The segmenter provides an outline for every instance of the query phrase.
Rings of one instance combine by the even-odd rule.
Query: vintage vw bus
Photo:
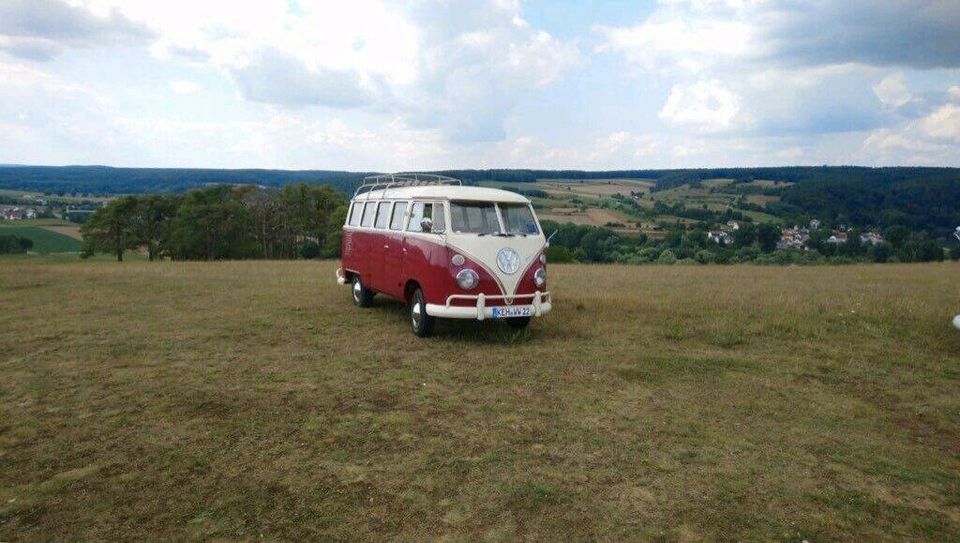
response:
[[[497,189],[462,186],[459,180],[430,174],[395,174],[368,177],[352,198],[342,238],[342,267],[336,271],[338,283],[351,285],[353,301],[359,307],[367,307],[376,292],[408,302],[413,333],[422,337],[432,334],[434,318],[503,319],[515,329],[527,326],[531,317],[538,317],[552,310],[551,297],[546,288],[546,240],[529,200],[519,194]]]

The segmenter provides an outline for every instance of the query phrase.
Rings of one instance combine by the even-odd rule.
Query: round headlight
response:
[[[534,275],[535,282],[538,287],[544,285],[546,281],[546,270],[542,267],[537,269]]]
[[[478,274],[472,270],[468,269],[464,269],[459,272],[456,277],[457,282],[460,287],[465,290],[469,290],[477,286],[479,279]]]

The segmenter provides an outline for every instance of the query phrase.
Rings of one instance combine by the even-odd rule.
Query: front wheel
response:
[[[531,321],[531,317],[515,317],[506,319],[507,323],[511,328],[516,329],[522,329],[527,327]]]
[[[359,307],[367,307],[371,304],[374,294],[374,292],[366,288],[362,283],[359,276],[355,275],[352,281],[351,287],[353,302]]]
[[[411,298],[410,309],[410,317],[413,333],[419,337],[428,337],[432,335],[435,322],[435,319],[427,314],[426,309],[426,305],[422,291],[419,287],[413,294]]]

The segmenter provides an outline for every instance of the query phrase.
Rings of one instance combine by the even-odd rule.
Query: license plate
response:
[[[519,306],[497,307],[492,307],[492,318],[530,317],[533,313],[533,308],[529,305],[523,305]]]

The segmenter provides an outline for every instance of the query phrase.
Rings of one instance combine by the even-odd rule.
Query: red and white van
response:
[[[518,194],[498,189],[462,186],[457,179],[427,174],[394,174],[367,178],[352,198],[342,238],[342,267],[336,271],[338,283],[351,285],[354,304],[367,307],[376,292],[407,302],[410,308],[410,322],[416,335],[423,337],[432,333],[435,318],[502,319],[515,328],[525,327],[532,317],[542,316],[552,309],[551,297],[546,288],[546,240],[529,199]]]

